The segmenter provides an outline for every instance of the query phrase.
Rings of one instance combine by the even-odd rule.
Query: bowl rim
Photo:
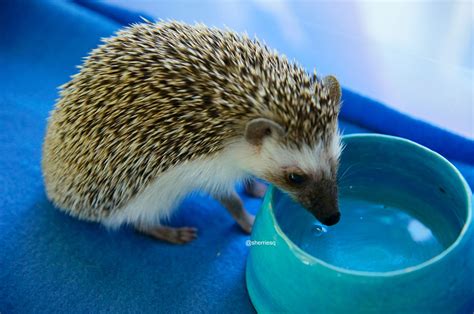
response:
[[[466,220],[461,231],[455,241],[447,248],[437,255],[419,264],[412,266],[400,269],[384,272],[377,272],[354,270],[336,266],[312,255],[305,251],[293,242],[282,230],[275,216],[274,209],[272,205],[272,201],[276,187],[272,185],[270,185],[262,206],[267,207],[276,233],[285,241],[292,251],[298,253],[297,258],[304,261],[307,264],[319,264],[338,273],[355,276],[372,277],[390,277],[408,274],[419,270],[434,264],[438,262],[453,251],[460,243],[464,238],[471,224],[472,218],[472,193],[465,179],[458,169],[450,162],[438,153],[428,148],[410,140],[403,138],[394,136],[369,133],[359,133],[357,134],[343,135],[342,139],[357,138],[380,138],[384,140],[397,141],[409,145],[417,149],[425,151],[429,153],[435,158],[441,160],[445,165],[453,170],[454,174],[460,181],[463,187],[463,194],[466,200],[468,211]]]

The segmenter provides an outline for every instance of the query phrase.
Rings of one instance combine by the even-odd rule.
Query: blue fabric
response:
[[[74,0],[74,2],[82,6],[100,14],[122,25],[127,25],[138,22],[142,22],[143,18],[149,21],[154,21],[154,18],[150,16],[143,12],[137,12],[131,11],[102,2],[82,0]]]
[[[194,311],[240,313],[254,311],[245,289],[244,270],[248,250],[245,246],[246,235],[242,233],[224,209],[207,197],[192,197],[187,200],[171,223],[175,225],[189,225],[199,227],[199,239],[189,245],[177,246],[161,243],[140,235],[127,228],[112,233],[97,224],[78,221],[56,210],[46,199],[40,170],[41,148],[48,113],[53,107],[59,85],[66,83],[85,54],[99,43],[99,38],[108,36],[120,26],[116,22],[77,4],[62,2],[35,2],[3,1],[0,13],[0,269],[0,313],[41,312],[185,312]],[[458,161],[454,161],[472,185],[474,181],[471,165],[462,153]],[[341,127],[348,133],[368,131],[355,124],[341,122]],[[244,197],[247,208],[253,213],[261,201]],[[370,101],[354,96],[346,99],[345,107],[349,109],[352,103]]]
[[[347,121],[361,125],[373,131],[402,137],[410,139],[436,151],[447,158],[457,160],[474,165],[474,141],[470,139],[452,133],[448,131],[434,126],[425,122],[403,114],[395,110],[375,101],[359,95],[344,88],[343,93],[344,102],[341,112],[341,118]]]

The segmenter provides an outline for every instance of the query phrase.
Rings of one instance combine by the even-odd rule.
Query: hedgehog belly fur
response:
[[[159,225],[161,221],[168,219],[172,213],[179,205],[180,201],[189,194],[195,191],[201,191],[214,195],[224,195],[232,192],[236,182],[246,179],[248,174],[240,164],[248,162],[249,148],[245,143],[232,144],[213,157],[201,158],[178,165],[166,171],[153,181],[140,193],[135,196],[124,206],[109,216],[102,219],[101,223],[109,228],[117,228],[124,224]]]

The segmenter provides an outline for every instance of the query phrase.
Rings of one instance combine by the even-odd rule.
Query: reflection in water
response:
[[[417,242],[427,241],[433,237],[432,231],[418,221],[413,219],[409,223],[407,228],[413,240]]]
[[[317,236],[315,237],[321,236],[328,231],[326,227],[321,225],[317,223],[314,223],[312,229],[313,236]]]

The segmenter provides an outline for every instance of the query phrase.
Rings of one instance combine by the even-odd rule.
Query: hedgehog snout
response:
[[[318,203],[318,205],[307,208],[309,212],[315,216],[315,218],[325,225],[330,226],[337,224],[339,221],[341,216],[337,203],[332,202],[329,204],[322,204]]]
[[[338,199],[338,192],[336,183],[324,180],[316,184],[311,190],[307,192],[302,203],[312,215],[322,223],[328,226],[334,225],[338,223],[341,217],[341,214],[339,210]]]

